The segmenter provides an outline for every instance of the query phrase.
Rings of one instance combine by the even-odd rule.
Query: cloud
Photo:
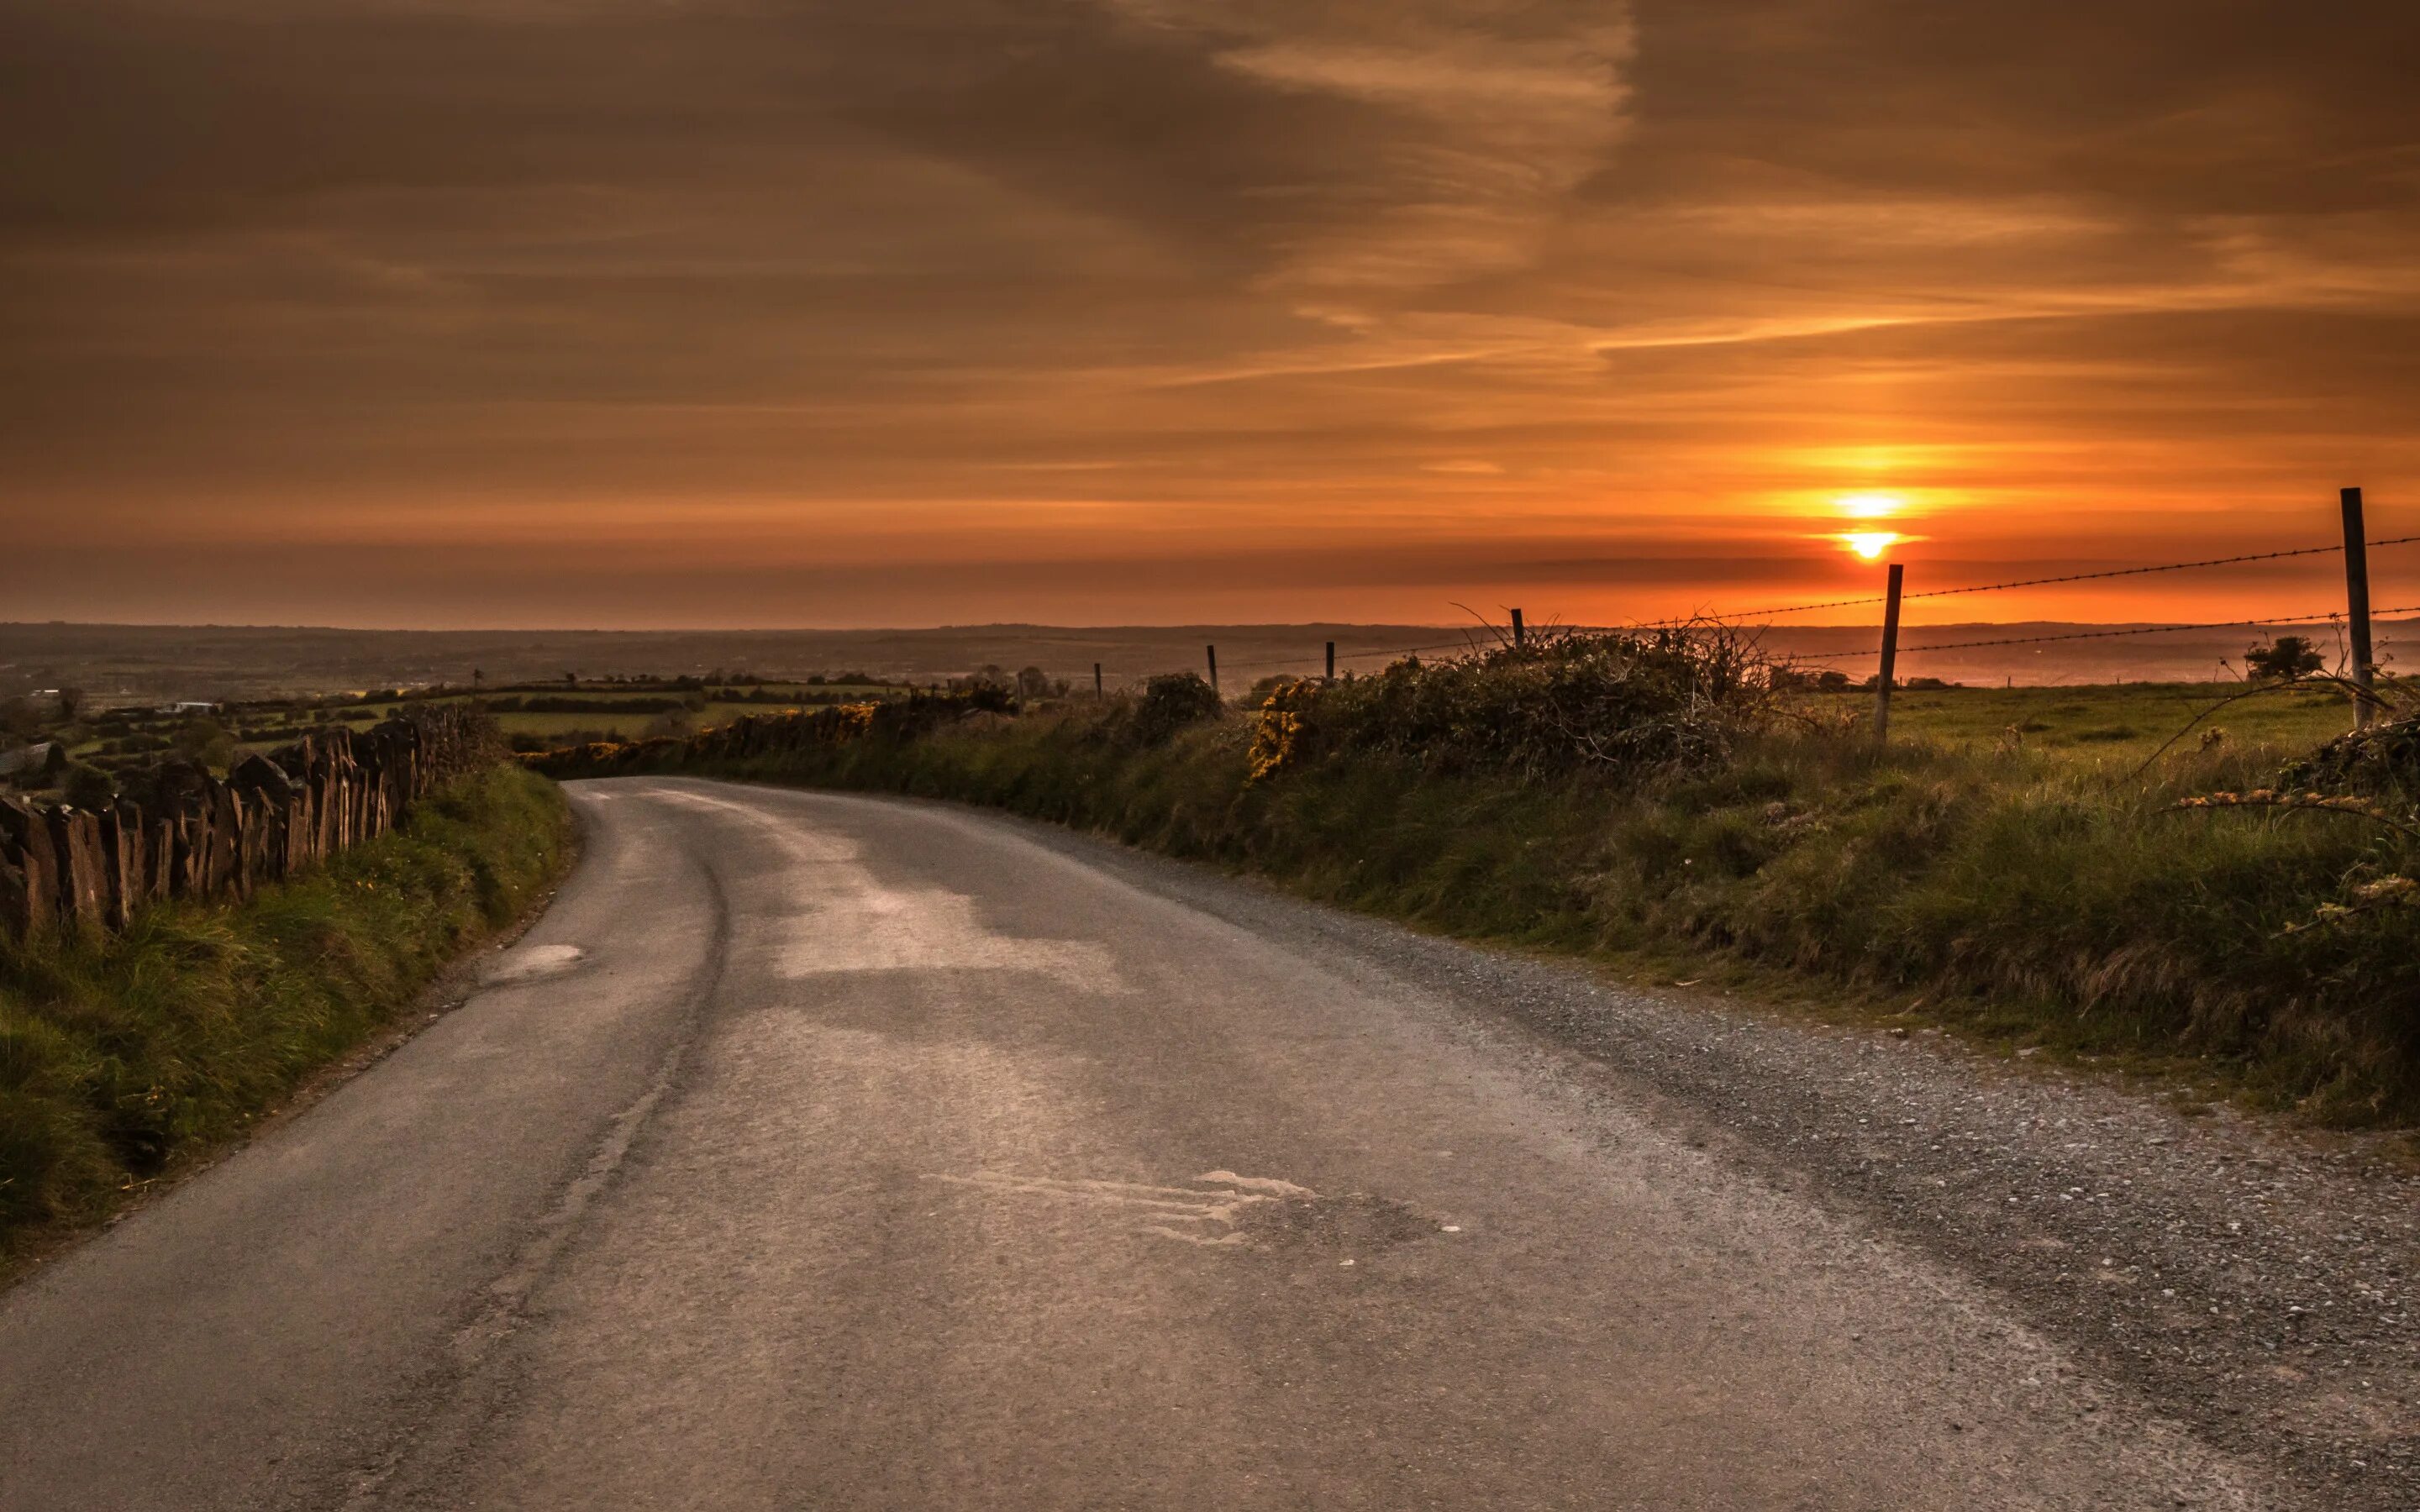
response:
[[[931,0],[894,8],[772,0],[1,1],[0,255],[0,511],[65,555],[0,564],[0,592],[140,599],[158,564],[106,565],[114,541],[174,537],[190,562],[330,533],[472,561],[493,532],[602,532],[643,571],[650,543],[728,530],[733,561],[788,538],[847,560],[876,598],[900,531],[982,541],[999,561],[1071,530],[1218,593],[1258,539],[1408,539],[1450,565],[1460,542],[1575,538],[1615,518],[1702,563],[1798,561],[1799,511],[1838,490],[1892,486],[1940,502],[1924,548],[1948,558],[2014,519],[2061,518],[2060,555],[2129,551],[2111,497],[2256,537],[2278,510],[2357,475],[2381,501],[2418,486],[2420,161],[2398,69],[2420,41],[2412,7],[2355,4],[2317,23],[2254,0]],[[1034,577],[1026,618],[1085,617],[1076,576]],[[1432,567],[1377,553],[1406,594],[1437,598]],[[951,594],[900,569],[900,594],[942,618]],[[1343,605],[1381,592],[1366,574],[1327,584]]]
[[[1481,0],[1408,0],[1322,6],[1277,0],[1103,0],[1113,11],[1202,45],[1220,67],[1270,89],[1344,100],[1387,123],[1364,135],[1366,154],[1350,181],[1330,193],[1326,225],[1288,247],[1288,263],[1270,286],[1295,296],[1352,300],[1365,291],[1415,288],[1525,266],[1577,186],[1605,167],[1621,135],[1626,90],[1621,72],[1634,50],[1626,6],[1603,0],[1551,8]]]

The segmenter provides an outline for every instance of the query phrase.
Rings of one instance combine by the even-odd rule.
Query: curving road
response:
[[[2284,1493],[2093,1375],[1956,1273],[1686,1139],[1595,1069],[1488,1015],[1485,957],[1460,986],[1413,980],[1288,918],[1318,912],[1284,903],[1206,908],[1202,896],[1255,890],[955,809],[680,780],[576,784],[589,848],[554,906],[467,1002],[326,1100],[0,1299],[0,1505],[8,1508],[2133,1507],[2267,1505]]]

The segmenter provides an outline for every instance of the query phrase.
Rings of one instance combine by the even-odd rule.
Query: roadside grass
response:
[[[141,914],[121,935],[0,947],[0,1263],[36,1234],[93,1219],[184,1160],[231,1139],[275,1107],[309,1074],[365,1041],[466,948],[518,917],[558,872],[568,852],[569,814],[558,788],[535,775],[509,766],[477,776],[420,802],[404,827],[237,904],[170,903]]]
[[[2082,731],[2125,722],[2150,733],[2120,761],[1916,736],[1884,753],[1832,733],[1772,731],[1700,774],[1618,781],[1588,771],[1531,779],[1362,753],[1307,762],[1265,780],[1250,779],[1251,717],[1227,714],[1140,748],[1105,735],[1117,702],[969,719],[913,738],[866,737],[683,767],[744,779],[892,792],[993,805],[1166,853],[1262,873],[1300,893],[1458,936],[1590,956],[1626,971],[1704,975],[1776,998],[1824,996],[1835,1012],[1937,1024],[1987,1043],[2159,1072],[2332,1126],[2412,1126],[2420,1112],[2420,912],[2391,907],[2299,930],[2363,877],[2420,872],[2420,843],[2350,815],[2269,810],[2177,811],[2181,796],[2261,786],[2311,739],[2187,744],[2135,779],[2167,712],[2127,707],[2132,689],[2058,689]]]

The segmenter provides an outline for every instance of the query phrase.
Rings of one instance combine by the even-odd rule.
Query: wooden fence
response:
[[[117,930],[145,906],[167,899],[248,897],[256,887],[293,874],[351,845],[373,840],[400,823],[411,803],[439,785],[495,758],[490,728],[481,716],[458,707],[442,706],[359,732],[331,731],[238,763],[225,780],[199,773],[157,809],[125,798],[101,812],[0,797],[0,933],[20,940],[86,930]]]

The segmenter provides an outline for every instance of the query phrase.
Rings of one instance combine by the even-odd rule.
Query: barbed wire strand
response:
[[[1385,648],[1372,648],[1355,651],[1338,650],[1337,661],[1375,656],[1403,656],[1436,651],[1481,651],[1488,649],[1482,641],[1466,640],[1463,641]],[[1323,665],[1325,660],[1323,652],[1290,658],[1222,665],[1221,672],[1239,672],[1287,669],[1303,665]]]
[[[2339,545],[2288,549],[2190,562],[2175,563],[1902,594],[1902,601],[1950,596],[2218,566],[2262,561],[2341,552],[2343,548]],[[1885,603],[1888,595],[1876,595],[1753,609],[1720,615],[1699,616],[1732,621],[1784,615],[1832,608],[1859,607]],[[2366,542],[2367,548],[2383,548],[2420,542],[2420,534]],[[1678,618],[1643,623],[1653,626],[1687,623]]]
[[[2006,638],[1898,647],[1897,655],[1903,656],[1936,652],[2218,629],[2251,628],[2327,624],[2342,616],[2335,612],[2196,624],[2158,625],[2032,637]],[[1879,647],[1861,651],[1795,654],[1779,659],[1803,661],[1846,659],[1880,656]],[[2420,605],[2372,610],[2374,619],[2397,614],[2420,612]]]

